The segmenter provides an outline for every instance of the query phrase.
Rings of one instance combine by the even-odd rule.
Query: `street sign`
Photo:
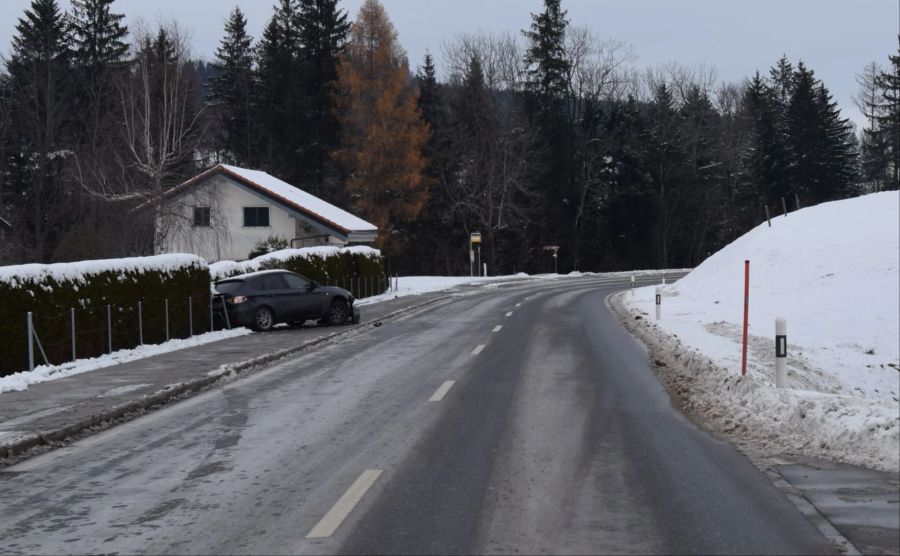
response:
[[[547,245],[545,246],[543,246],[543,250],[546,251],[557,251],[561,248],[559,246]]]
[[[470,234],[470,243],[474,244],[475,243],[481,243],[481,234],[477,232]]]

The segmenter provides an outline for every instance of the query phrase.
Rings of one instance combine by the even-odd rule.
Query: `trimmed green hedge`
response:
[[[76,333],[76,355],[78,359],[98,356],[108,352],[107,304],[110,308],[113,351],[140,345],[139,301],[144,344],[160,343],[166,339],[166,305],[168,301],[168,338],[182,338],[209,330],[209,271],[203,259],[189,255],[161,255],[163,256],[47,265],[25,265],[0,268],[0,326],[0,377],[28,369],[27,312],[31,311],[35,330],[51,365],[72,361],[71,309],[74,309]],[[34,348],[35,365],[45,364],[36,342]],[[187,317],[192,312],[192,325]]]
[[[202,258],[182,254],[57,264],[0,267],[0,339],[0,377],[28,369],[27,312],[31,311],[35,330],[51,364],[61,364],[72,360],[71,309],[75,314],[76,357],[80,359],[99,356],[108,352],[107,304],[110,308],[113,351],[140,346],[141,322],[144,344],[152,344],[209,331],[210,282],[230,276],[265,269],[285,269],[304,275],[322,284],[346,287],[356,298],[383,293],[387,287],[384,259],[377,250],[357,247],[286,250],[266,255],[244,263],[217,263],[209,267]],[[35,365],[45,364],[36,342],[34,348]],[[168,336],[166,325],[166,307],[168,311]]]
[[[316,248],[288,249],[261,256],[253,260],[240,263],[228,262],[212,264],[211,271],[215,280],[259,270],[280,269],[288,270],[307,277],[321,284],[338,286],[348,289],[357,298],[381,294],[387,289],[387,281],[384,258],[378,250],[360,247],[338,248]]]

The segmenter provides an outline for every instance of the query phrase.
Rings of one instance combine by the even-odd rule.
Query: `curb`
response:
[[[186,382],[168,385],[164,389],[137,400],[131,401],[91,415],[79,421],[51,431],[33,433],[7,444],[0,445],[0,463],[9,466],[29,451],[41,447],[52,449],[79,438],[87,431],[98,427],[102,430],[137,417],[149,411],[161,408],[172,402],[200,392],[219,383],[229,382],[251,370],[264,366],[294,354],[305,351],[340,337],[358,333],[380,326],[383,321],[394,319],[406,313],[425,308],[449,298],[449,295],[443,295],[418,304],[396,310],[377,320],[313,339],[302,344],[254,357],[250,359],[221,365],[216,373]]]

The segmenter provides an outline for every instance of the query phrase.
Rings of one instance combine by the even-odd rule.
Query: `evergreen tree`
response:
[[[655,250],[658,268],[668,268],[674,262],[670,256],[670,247],[674,243],[676,204],[678,195],[677,186],[680,177],[678,173],[683,154],[680,148],[681,140],[678,117],[673,96],[668,86],[663,83],[657,86],[649,111],[648,125],[645,139],[646,149],[646,165],[656,192],[657,218],[655,229]]]
[[[110,12],[114,0],[72,0],[71,29],[74,47],[74,60],[76,65],[92,84],[102,80],[111,67],[117,66],[123,62],[128,51],[128,46],[125,40],[129,31],[122,22],[124,14]]]
[[[559,0],[544,0],[544,11],[533,15],[530,29],[522,32],[529,41],[524,58],[526,73],[525,93],[527,110],[538,131],[542,150],[542,163],[536,180],[547,204],[537,237],[530,241],[542,244],[552,243],[562,246],[560,264],[561,268],[574,268],[577,249],[574,226],[580,195],[575,186],[574,169],[581,166],[575,159],[575,132],[573,123],[569,120],[566,105],[568,99],[570,66],[565,50],[565,36],[568,20]]]
[[[757,71],[744,93],[742,101],[742,109],[748,128],[749,137],[747,149],[742,155],[745,178],[750,190],[754,192],[756,200],[750,214],[763,210],[763,206],[774,206],[780,202],[780,198],[787,194],[787,163],[782,126],[781,109],[775,92],[760,75]]]
[[[215,67],[217,72],[210,85],[210,98],[214,107],[216,117],[220,124],[217,144],[224,149],[226,159],[235,164],[253,166],[257,163],[256,154],[258,134],[255,118],[257,109],[256,98],[257,89],[254,68],[254,55],[252,47],[252,39],[246,30],[246,18],[239,8],[235,7],[231,13],[225,27],[225,34],[216,53]]]
[[[853,155],[847,142],[848,128],[847,121],[842,119],[836,105],[823,85],[815,77],[813,72],[800,61],[794,75],[793,90],[787,107],[786,126],[788,134],[787,151],[788,159],[787,174],[792,189],[786,193],[797,193],[811,204],[839,198],[846,194],[852,177],[852,163]]]
[[[889,161],[888,175],[889,182],[888,189],[900,189],[900,46],[897,53],[889,57],[890,65],[876,78],[876,83],[882,93],[876,118],[877,126],[877,141],[887,153]]]
[[[12,53],[6,64],[13,96],[12,100],[11,127],[15,130],[17,149],[11,164],[10,185],[16,194],[20,222],[24,228],[23,244],[29,252],[29,259],[48,263],[61,233],[69,225],[71,192],[63,178],[71,131],[67,117],[70,113],[72,51],[71,39],[64,15],[54,0],[33,0],[31,6],[19,20],[12,43]]]
[[[339,124],[332,111],[334,90],[336,85],[339,59],[345,45],[350,28],[346,12],[337,9],[337,0],[299,0],[297,17],[301,60],[305,90],[302,156],[302,162],[305,172],[300,181],[327,200],[337,200],[340,194],[334,168],[329,153],[339,147],[340,135]]]
[[[257,47],[259,84],[259,119],[262,142],[261,160],[265,169],[290,183],[298,184],[305,171],[299,161],[304,140],[302,130],[304,101],[303,86],[297,8],[295,0],[279,0],[271,17],[264,29],[262,37]]]
[[[566,11],[561,9],[560,0],[544,0],[544,10],[538,14],[532,14],[531,29],[523,32],[529,43],[525,56],[528,91],[541,110],[559,108],[568,91],[568,76],[570,69],[570,64],[566,57],[564,41],[567,24]]]

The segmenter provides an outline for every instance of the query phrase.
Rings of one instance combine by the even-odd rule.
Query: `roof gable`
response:
[[[179,185],[172,188],[163,193],[163,199],[170,199],[180,195],[192,187],[204,182],[214,175],[221,174],[226,176],[272,200],[272,201],[346,235],[356,232],[377,233],[377,227],[325,201],[262,171],[251,170],[229,165],[220,164]]]

